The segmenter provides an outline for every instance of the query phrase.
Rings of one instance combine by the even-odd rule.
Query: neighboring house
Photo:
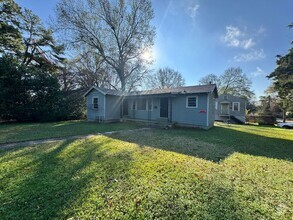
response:
[[[87,117],[88,121],[98,121],[103,122],[120,120],[121,118],[132,120],[151,121],[158,122],[175,123],[180,126],[188,126],[199,127],[207,129],[213,126],[215,118],[215,98],[218,97],[216,85],[212,84],[207,85],[192,86],[142,91],[132,92],[128,93],[110,89],[100,88],[93,86],[85,93],[87,106]]]
[[[245,123],[246,105],[246,100],[240,97],[233,96],[228,94],[222,94],[224,95],[219,95],[219,96],[215,101],[215,120],[220,121],[240,123]]]

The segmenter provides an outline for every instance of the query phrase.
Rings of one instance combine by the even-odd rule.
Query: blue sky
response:
[[[154,68],[156,68],[168,66],[179,71],[184,76],[187,85],[191,85],[198,84],[198,80],[205,75],[212,73],[219,75],[223,73],[228,67],[241,67],[246,74],[253,82],[253,89],[257,96],[262,95],[264,91],[271,82],[265,77],[276,68],[275,57],[278,54],[286,54],[288,50],[291,46],[290,43],[293,39],[293,31],[288,29],[287,25],[293,22],[293,0],[244,0],[246,1],[227,0],[153,0],[153,6],[155,13],[155,17],[152,22],[156,27],[157,33],[154,48]],[[45,23],[48,19],[49,15],[54,16],[54,7],[58,0],[48,0],[44,1],[36,0],[15,0],[20,6],[28,8],[41,17]]]

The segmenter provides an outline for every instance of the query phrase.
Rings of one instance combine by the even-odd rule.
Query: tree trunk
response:
[[[126,81],[124,77],[120,77],[121,85],[121,90],[124,91],[125,91],[126,87],[125,89],[126,83]]]
[[[287,110],[283,109],[283,123],[287,122],[286,121],[286,111]]]

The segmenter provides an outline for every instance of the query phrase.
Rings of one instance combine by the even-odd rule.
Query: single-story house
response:
[[[221,94],[215,101],[215,120],[218,121],[228,121],[238,123],[245,123],[246,107],[246,100],[243,98],[235,96],[228,94]]]
[[[215,100],[218,96],[216,85],[212,84],[203,85],[151,90],[131,92],[123,92],[111,89],[99,88],[95,86],[92,87],[85,93],[87,109],[87,120],[90,121],[109,122],[124,119],[145,121],[164,122],[171,123],[180,126],[189,126],[207,129],[213,126],[215,118]]]

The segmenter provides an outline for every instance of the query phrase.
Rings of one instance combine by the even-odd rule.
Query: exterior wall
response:
[[[188,126],[192,126],[206,128],[212,127],[214,122],[215,114],[215,99],[213,98],[213,94],[202,93],[200,94],[196,94],[180,95],[169,97],[168,120],[179,125]],[[86,97],[87,109],[87,117],[88,121],[96,121],[100,120],[109,121],[119,120],[121,117],[122,97],[109,95],[104,95],[98,91],[93,89],[92,91],[88,93]],[[133,101],[138,101],[141,97],[127,97],[128,103],[128,115],[124,117],[127,117],[133,119],[154,121],[159,120],[167,120],[167,118],[160,118],[160,98],[166,98],[166,96],[143,96],[142,99],[152,100],[152,110],[137,110],[137,104],[135,110],[132,109]],[[186,107],[186,100],[188,96],[197,96],[197,108],[190,108]],[[92,101],[94,97],[98,97],[98,109],[93,109]]]
[[[207,116],[208,112],[207,105],[207,98],[208,94],[197,94],[195,95],[181,95],[174,98],[172,98],[172,122],[175,122],[182,125],[190,125],[200,127],[207,128]],[[197,96],[198,98],[198,104],[197,108],[187,108],[186,105],[186,97],[188,96]]]
[[[147,120],[156,120],[160,118],[160,98],[156,97],[158,98],[152,97],[154,98],[148,97],[143,97],[143,99],[147,99],[152,100],[153,105],[153,109],[151,110],[137,110],[139,109],[134,110],[132,109],[133,103],[133,101],[137,101],[140,99],[138,98],[129,98],[128,101],[128,117],[132,119]]]
[[[215,100],[216,100],[213,95],[214,94],[209,94],[208,97],[209,103],[208,118],[208,127],[212,127],[214,125],[215,117]]]
[[[122,98],[118,96],[114,96],[106,95],[106,112],[105,120],[108,121],[119,120],[121,115],[121,112]]]
[[[225,94],[227,97],[226,101],[229,101],[230,103],[229,114],[236,117],[244,122],[245,122],[246,103],[245,99],[243,99],[239,97],[234,96],[226,94]],[[215,109],[215,120],[225,120],[228,118],[223,118],[221,115],[221,102],[225,100],[224,97],[224,95],[220,95],[216,101],[217,103],[218,101],[218,107],[219,108]],[[240,111],[233,111],[232,106],[233,102],[239,102],[240,104]]]
[[[90,121],[97,121],[105,118],[105,105],[104,107],[105,96],[101,93],[94,89],[86,96],[87,114],[87,120]],[[94,97],[98,97],[98,109],[93,109],[92,100]]]
[[[205,128],[213,127],[215,114],[214,113],[214,99],[212,94],[198,94],[194,95],[190,94],[188,95],[181,95],[174,97],[169,98],[168,119],[175,123],[179,125],[186,125]],[[133,110],[132,107],[133,101],[139,100],[139,98],[134,97],[132,98],[128,98],[128,104],[129,102],[128,111],[128,118],[142,120],[152,120],[150,121],[159,120],[163,120],[160,116],[160,97],[148,98],[150,97],[142,97],[148,99],[152,99],[153,103],[153,108],[151,111],[147,110]],[[197,96],[198,100],[198,104],[197,108],[186,108],[186,96]]]

